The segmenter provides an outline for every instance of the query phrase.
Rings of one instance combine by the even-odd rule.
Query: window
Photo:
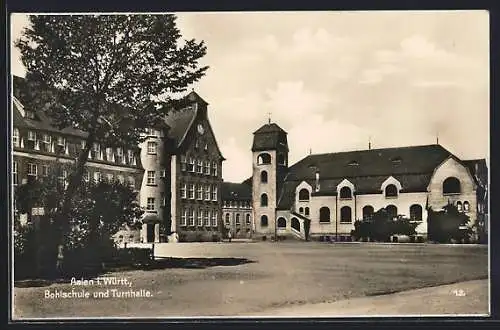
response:
[[[217,172],[218,174],[217,168],[217,164],[214,160],[212,163],[212,174],[213,176],[217,176],[218,175]]]
[[[57,144],[60,146],[64,147],[66,145],[66,141],[64,137],[60,136],[59,136],[57,140]],[[99,146],[98,143],[97,145]]]
[[[211,197],[211,189],[210,185],[206,185],[205,188],[205,198],[203,198],[207,201],[209,201]]]
[[[203,161],[201,160],[197,160],[196,172],[200,174],[203,174]]]
[[[463,208],[465,212],[469,212],[470,210],[470,205],[468,201],[465,201],[463,204]]]
[[[31,141],[35,141],[36,139],[36,132],[32,131],[28,131],[28,140]]]
[[[304,208],[302,207],[299,208],[299,212],[301,215],[304,211]]]
[[[349,206],[345,206],[341,208],[341,215],[340,222],[344,223],[348,223],[352,222],[352,212],[350,207]]]
[[[155,171],[147,171],[147,185],[153,185],[157,184],[155,182]]]
[[[188,170],[190,172],[194,172],[195,161],[194,158],[190,157],[189,159]]]
[[[391,219],[392,219],[396,218],[398,214],[397,213],[397,207],[393,205],[390,205],[386,207],[386,210],[390,218]]]
[[[212,227],[217,227],[217,218],[218,214],[216,210],[213,210],[212,213]]]
[[[195,188],[194,184],[190,184],[189,186],[188,197],[190,199],[194,199],[195,197]]]
[[[203,200],[203,185],[201,184],[199,184],[197,188],[198,188],[197,191],[197,200]]]
[[[305,216],[309,216],[310,213],[309,208],[310,207],[305,207]]]
[[[321,207],[320,210],[320,217],[319,222],[330,222],[330,209],[327,207]]]
[[[149,141],[148,143],[147,141],[147,153],[150,154],[156,154],[157,152],[157,143],[153,141]]]
[[[147,211],[155,211],[155,198],[153,197],[148,197],[147,200]]]
[[[260,199],[260,203],[261,207],[267,207],[268,205],[268,198],[267,194],[262,194]]]
[[[198,227],[202,227],[203,225],[203,213],[202,215],[203,211],[202,210],[198,210],[197,215],[197,225]]]
[[[453,177],[450,177],[443,181],[443,194],[459,194],[461,191],[460,182],[457,178]]]
[[[367,205],[363,207],[362,212],[363,220],[368,220],[372,217],[374,212],[374,208],[370,205]]]
[[[187,224],[187,210],[185,209],[183,209],[181,215],[180,227],[181,226],[186,226]]]
[[[398,194],[398,190],[396,186],[392,184],[389,184],[385,189],[385,196],[388,197],[397,197]]]
[[[95,172],[94,173],[94,181],[97,182],[101,181],[101,173],[97,171]]]
[[[146,128],[145,131],[145,133],[147,136],[156,137],[158,136],[158,134],[157,130],[150,128]]]
[[[13,130],[12,141],[14,147],[19,147],[19,140],[20,142],[19,135],[19,130],[18,128],[14,128]]]
[[[128,178],[128,180],[130,187],[134,188],[135,190],[135,178],[131,176]]]
[[[212,188],[212,201],[217,201],[217,185],[213,185]]]
[[[286,228],[286,219],[282,217],[280,217],[279,219],[278,217],[277,227],[280,228]]]
[[[198,149],[199,147],[199,141],[197,138],[195,141],[195,149]]]
[[[226,213],[225,218],[225,223],[228,227],[230,224],[230,214],[228,213]]]
[[[300,223],[298,219],[294,217],[294,218],[291,219],[291,228],[295,229],[296,231],[300,231]]]
[[[299,191],[299,201],[308,201],[310,197],[309,195],[309,191],[308,190],[304,188]]]
[[[186,156],[182,155],[181,154],[180,161],[181,167],[181,171],[186,171],[187,169],[187,161]]]
[[[416,221],[422,221],[422,208],[421,206],[417,204],[414,204],[410,206],[410,219]]]
[[[186,197],[187,199],[187,184],[183,183],[182,185],[181,183],[181,198],[185,199]]]
[[[51,136],[47,134],[44,134],[43,137],[43,143],[50,146],[49,147],[50,149],[51,140]]]
[[[113,149],[111,148],[106,148],[106,160],[109,162],[114,162],[115,160],[114,161],[114,156]]]
[[[268,217],[266,215],[262,215],[264,216],[261,216],[261,227],[267,227],[268,225]]]
[[[35,119],[35,112],[27,110],[25,112],[25,117],[29,119]]]
[[[208,143],[205,143],[204,148],[205,151],[208,151]]]
[[[251,225],[251,218],[250,214],[246,214],[246,224],[247,226]]]
[[[47,177],[49,173],[49,166],[47,165],[42,165],[42,174],[40,174],[44,177]]]
[[[205,161],[204,164],[204,174],[206,175],[210,175],[210,163],[209,161]]]
[[[18,184],[18,162],[16,161],[13,162],[12,172],[12,176],[13,184],[16,185]]]
[[[111,183],[111,181],[112,183],[114,179],[114,175],[110,173],[108,173],[107,176],[107,181]]]
[[[456,204],[457,209],[460,213],[462,210],[462,203],[459,201],[457,201]]]
[[[194,214],[194,209],[189,209],[188,216],[188,224],[189,226],[193,226],[195,225]]]
[[[27,175],[29,176],[33,176],[36,177],[37,175],[37,166],[36,164],[28,163],[28,171]]]
[[[59,175],[58,180],[61,185],[65,185],[67,182],[67,172],[66,170],[62,170]]]
[[[136,164],[136,158],[134,152],[135,151],[129,150],[128,151],[128,155],[129,165],[135,166]]]
[[[286,165],[286,159],[284,155],[282,154],[278,154],[277,157],[277,161],[279,165]]]
[[[117,178],[120,183],[120,184],[124,184],[124,180],[125,182],[124,177],[123,175],[118,175]]]
[[[271,155],[270,155],[267,153],[261,153],[257,158],[257,163],[258,165],[269,164],[271,163]]]
[[[90,180],[90,172],[89,174],[88,170],[84,170],[83,176],[83,180],[86,182],[89,182]]]
[[[348,187],[342,187],[340,191],[340,198],[343,199],[351,199],[352,197],[352,192],[350,188]]]
[[[166,171],[165,170],[161,170],[160,173],[160,178],[165,178],[166,176]]]
[[[81,150],[85,149],[86,145],[86,141],[85,140],[81,140],[80,142],[81,144]]]
[[[205,210],[204,213],[204,223],[205,227],[209,227],[210,225],[210,219],[209,210]]]
[[[262,171],[261,174],[261,183],[267,183],[268,181],[268,173],[266,171]]]
[[[237,215],[236,213],[236,224],[238,227],[241,223],[240,216],[239,212]]]

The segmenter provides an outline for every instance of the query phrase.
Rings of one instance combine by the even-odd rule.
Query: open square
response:
[[[200,258],[185,263],[179,262],[163,269],[130,271],[104,275],[125,278],[131,282],[134,290],[150,290],[152,297],[116,298],[60,299],[51,299],[49,304],[44,296],[44,291],[83,289],[70,283],[58,284],[42,287],[14,288],[14,318],[129,317],[179,317],[280,315],[270,312],[316,304],[347,301],[361,297],[368,299],[380,299],[375,296],[413,289],[456,283],[458,289],[449,289],[449,300],[473,306],[465,311],[456,306],[448,310],[436,307],[434,314],[488,314],[488,251],[486,246],[464,245],[400,244],[335,244],[304,242],[257,243],[226,243],[174,244],[183,247],[187,257],[192,257],[201,251],[210,263]],[[438,292],[440,288],[433,288],[421,299],[403,299],[404,303],[413,304],[412,315],[429,314],[426,301],[432,303],[432,292]],[[469,297],[459,300],[458,293],[468,295],[467,290],[460,291],[460,282],[484,279],[477,293],[477,299]],[[84,289],[90,292],[105,289],[117,289],[117,285],[88,286]],[[308,314],[308,316],[331,312],[325,306]],[[401,310],[401,298],[394,308],[394,312]],[[356,310],[354,305],[348,308],[343,310]],[[156,253],[162,253],[159,246]]]

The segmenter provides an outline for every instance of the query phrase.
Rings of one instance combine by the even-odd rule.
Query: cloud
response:
[[[241,148],[239,141],[235,137],[231,137],[220,144],[221,151],[226,159],[223,163],[223,173],[224,181],[229,182],[240,182],[252,175],[252,155],[249,147],[248,150]]]

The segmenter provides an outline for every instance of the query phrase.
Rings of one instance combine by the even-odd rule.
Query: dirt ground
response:
[[[338,303],[351,298],[382,295],[413,289],[488,278],[488,254],[486,246],[407,244],[335,244],[304,242],[233,243],[207,244],[205,255],[208,261],[199,260],[188,263],[179,262],[164,269],[130,271],[102,275],[127,279],[131,286],[122,283],[82,286],[65,283],[39,287],[14,288],[14,318],[131,317],[180,317],[265,315],[275,311],[292,311],[296,308],[317,308],[318,313],[328,314],[331,309],[329,304],[321,310],[321,304]],[[486,314],[484,302],[487,297],[487,286],[474,287],[475,294],[481,301],[469,300],[467,309],[470,314]],[[147,291],[152,295],[148,297],[93,297],[94,291],[103,293],[113,289],[120,291],[135,290],[144,295]],[[83,291],[89,292],[89,298],[46,298],[46,290],[51,295],[57,290],[72,291]],[[425,302],[419,299],[409,307],[417,314],[426,314]],[[191,256],[190,245],[186,243],[186,256]],[[354,314],[363,312],[351,306],[351,310]],[[405,312],[394,308],[395,314]],[[347,312],[349,308],[343,307],[346,314],[354,315]]]

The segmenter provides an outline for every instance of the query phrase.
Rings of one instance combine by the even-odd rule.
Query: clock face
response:
[[[197,129],[200,134],[204,134],[204,129],[202,124],[198,124]]]

